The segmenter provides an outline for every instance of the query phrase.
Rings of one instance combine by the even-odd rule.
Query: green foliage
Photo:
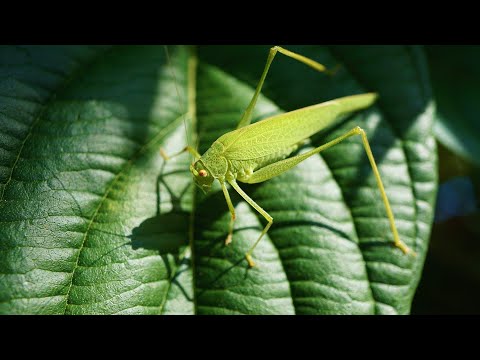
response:
[[[189,79],[188,66],[195,53],[184,47],[170,47],[174,80],[162,47],[3,47],[0,52],[0,313],[83,314],[194,314],[365,314],[408,313],[421,273],[428,243],[436,191],[436,148],[432,133],[432,102],[423,53],[416,47],[330,47],[312,46],[288,47],[332,67],[341,63],[340,71],[331,78],[281,56],[274,61],[253,120],[337,97],[371,91],[381,94],[376,106],[345,119],[341,124],[312,138],[312,143],[300,151],[317,146],[360,124],[367,132],[394,211],[401,239],[419,254],[416,258],[406,256],[392,246],[392,237],[378,189],[359,138],[354,138],[308,160],[284,174],[264,183],[241,187],[274,217],[274,225],[253,254],[258,266],[249,270],[243,255],[262,230],[262,218],[232,191],[238,217],[231,246],[225,248],[223,241],[228,230],[229,211],[219,188],[205,196],[194,188],[188,168],[189,155],[182,155],[165,164],[159,154],[160,147],[172,154],[186,144],[182,112],[193,112],[187,127],[198,137],[200,154],[220,135],[233,128],[248,104],[268,53],[268,46],[197,47],[198,67]]]
[[[480,108],[477,103],[480,96],[480,89],[478,85],[480,81],[480,70],[478,66],[480,59],[480,46],[426,46],[432,85],[437,105],[436,120],[434,130],[438,140],[449,149],[478,167],[480,163],[480,142],[478,134],[480,133]]]

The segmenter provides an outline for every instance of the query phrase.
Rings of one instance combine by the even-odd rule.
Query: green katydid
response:
[[[271,64],[277,52],[299,61],[321,72],[328,72],[325,66],[311,59],[283,48],[276,46],[270,49],[266,64],[254,94],[236,129],[219,137],[202,156],[193,148],[188,146],[182,151],[189,151],[195,158],[195,162],[189,166],[196,185],[205,193],[209,191],[214,181],[219,181],[231,215],[228,234],[225,241],[226,246],[231,243],[235,217],[235,210],[225,183],[230,184],[247,202],[267,220],[267,224],[258,238],[245,255],[249,266],[255,266],[252,256],[254,249],[272,225],[274,219],[240,188],[237,181],[250,184],[266,181],[290,169],[311,156],[329,148],[354,135],[360,135],[368,158],[377,182],[389,221],[395,245],[405,253],[415,254],[400,240],[391,208],[365,132],[358,126],[332,141],[299,155],[287,157],[294,151],[309,137],[330,125],[341,115],[363,109],[373,104],[377,97],[376,93],[368,93],[344,97],[267,118],[252,124],[252,113]],[[162,155],[166,161],[169,157],[161,150]]]

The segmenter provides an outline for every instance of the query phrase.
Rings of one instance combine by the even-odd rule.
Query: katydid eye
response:
[[[201,170],[198,172],[199,176],[204,177],[206,177],[208,175],[206,170],[202,170],[204,169]]]

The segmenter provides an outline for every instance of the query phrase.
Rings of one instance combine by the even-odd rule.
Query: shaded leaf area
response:
[[[436,122],[434,128],[436,136],[440,142],[448,148],[477,166],[480,166],[480,141],[478,135],[480,131],[480,127],[478,99],[480,95],[478,84],[480,80],[480,72],[478,65],[480,58],[480,46],[435,46],[426,46],[426,51],[430,72],[433,90],[437,106]]]
[[[421,280],[412,305],[412,314],[466,314],[479,313],[480,295],[480,274],[478,264],[478,257],[480,253],[480,214],[478,210],[478,205],[480,198],[480,169],[472,164],[467,160],[439,144],[438,148],[439,164],[439,189],[437,199],[435,219],[432,231],[428,256],[426,260]]]
[[[425,264],[425,270],[412,306],[412,314],[450,314],[454,315],[463,314],[479,314],[480,290],[480,273],[478,263],[478,258],[480,254],[480,245],[478,240],[480,236],[480,231],[479,227],[480,215],[478,211],[472,214],[451,218],[443,222],[434,224],[429,255]]]
[[[381,99],[374,107],[351,116],[315,137],[298,151],[307,151],[359,125],[366,129],[396,217],[401,238],[419,254],[417,258],[408,257],[392,246],[392,237],[379,193],[359,138],[353,138],[317,156],[313,156],[289,172],[259,185],[239,185],[274,217],[274,224],[253,255],[258,266],[249,270],[243,255],[259,235],[266,222],[231,189],[230,193],[238,215],[232,245],[224,246],[230,216],[219,186],[206,196],[194,191],[188,167],[190,156],[183,154],[165,163],[158,153],[161,148],[171,155],[184,147],[186,140],[182,114],[190,112],[188,127],[198,139],[201,154],[217,137],[234,128],[252,95],[268,52],[267,46],[199,47],[197,69],[192,66],[194,58],[185,47],[169,47],[175,80],[162,47],[123,46],[110,48],[56,47],[1,48],[2,54],[0,92],[0,313],[102,314],[123,313],[186,314],[334,314],[407,313],[422,270],[431,225],[436,187],[436,150],[432,135],[432,104],[423,55],[416,47],[291,47],[331,67],[342,65],[335,77],[326,76],[285,58],[274,61],[253,120],[341,96],[378,90]],[[50,73],[61,74],[52,80]]]

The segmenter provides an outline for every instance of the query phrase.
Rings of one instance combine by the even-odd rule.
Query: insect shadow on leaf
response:
[[[173,171],[166,173],[164,171],[165,166],[163,164],[156,181],[157,210],[155,216],[145,220],[138,226],[133,229],[131,235],[127,236],[131,239],[131,245],[134,250],[141,248],[153,250],[158,250],[160,255],[171,254],[178,254],[181,247],[188,244],[189,213],[182,209],[181,202],[187,191],[191,186],[190,184],[184,187],[178,195],[172,189],[167,180],[169,176],[185,171]],[[171,204],[171,211],[162,213],[161,210],[162,197],[161,184],[169,196]]]
[[[158,251],[166,267],[167,275],[171,280],[184,294],[188,300],[190,297],[187,292],[176,279],[188,266],[185,262],[191,261],[185,257],[186,248],[182,250],[188,242],[189,213],[182,209],[181,203],[190,185],[184,187],[178,194],[170,187],[169,183],[166,179],[170,176],[185,171],[177,170],[165,173],[165,164],[163,164],[157,177],[156,182],[156,216],[145,219],[141,224],[134,228],[128,237],[133,250],[144,249]],[[171,211],[161,213],[162,196],[161,185],[166,191],[171,203]],[[171,268],[173,264],[168,255],[173,255],[175,263],[175,269]]]

